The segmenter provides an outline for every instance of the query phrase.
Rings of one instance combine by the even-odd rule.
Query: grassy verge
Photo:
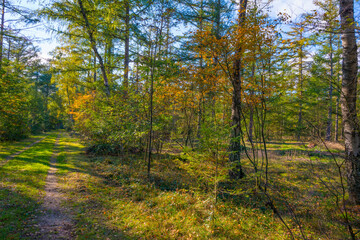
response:
[[[243,161],[247,177],[232,191],[225,191],[220,184],[216,203],[212,180],[215,163],[204,154],[193,155],[165,154],[155,155],[152,167],[152,180],[148,183],[145,165],[141,155],[131,155],[116,157],[88,156],[83,153],[84,146],[76,139],[64,134],[59,142],[57,163],[60,188],[68,199],[64,204],[74,218],[76,239],[290,239],[290,233],[268,204],[268,199],[254,185],[256,175],[248,162]],[[341,188],[335,165],[329,157],[314,156],[309,159],[303,155],[280,155],[272,152],[269,157],[269,180],[268,193],[277,209],[296,239],[301,239],[302,234],[309,239],[347,239],[346,225],[336,204],[336,196],[330,191]],[[0,217],[1,239],[20,239],[34,229],[23,227],[32,224],[33,216],[40,204],[50,156],[56,135],[52,135],[43,142],[16,158],[1,170],[0,204],[1,208]],[[354,226],[360,226],[360,212],[350,208],[349,217]],[[199,161],[196,172],[186,167],[192,161]],[[330,189],[323,185],[323,181],[331,185]],[[220,166],[219,172],[227,172]]]
[[[15,153],[21,150],[25,147],[38,140],[48,135],[49,134],[45,133],[43,134],[33,135],[28,138],[24,139],[20,141],[10,142],[4,142],[0,141],[0,162],[10,155]]]
[[[41,205],[41,200],[44,195],[44,186],[49,166],[49,162],[57,135],[58,134],[54,133],[38,144],[16,157],[0,168],[0,239],[25,239],[33,230],[31,228],[33,219],[37,209]],[[16,143],[13,149],[21,146]]]

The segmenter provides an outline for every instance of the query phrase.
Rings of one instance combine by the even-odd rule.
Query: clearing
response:
[[[3,164],[0,168],[0,239],[251,239],[349,239],[347,228],[349,223],[357,232],[360,225],[360,210],[355,206],[337,205],[342,195],[342,186],[333,157],[325,154],[304,154],[308,149],[299,149],[298,145],[290,143],[269,143],[269,176],[267,194],[255,187],[257,179],[250,164],[243,160],[248,178],[236,184],[228,184],[221,176],[226,170],[219,164],[206,155],[193,152],[180,153],[175,149],[165,149],[167,154],[154,154],[151,178],[149,183],[142,153],[113,156],[89,156],[84,153],[84,147],[79,140],[65,132],[52,132],[46,135],[36,136],[21,142],[4,145],[0,147]],[[309,152],[317,151],[312,148]]]

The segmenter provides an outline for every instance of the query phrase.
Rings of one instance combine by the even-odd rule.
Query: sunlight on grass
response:
[[[76,172],[69,171],[62,181],[69,192],[70,205],[76,210],[77,230],[80,239],[132,239],[136,238],[155,239],[290,239],[290,234],[270,208],[266,206],[266,200],[262,194],[254,189],[250,164],[245,161],[244,167],[249,177],[242,185],[242,189],[239,194],[219,193],[217,203],[209,183],[204,178],[202,184],[188,174],[180,167],[183,160],[178,160],[176,155],[155,156],[152,173],[152,183],[148,185],[142,155],[132,155],[120,157],[99,156],[90,158],[79,151],[82,146],[75,145],[68,148],[66,159],[69,168],[76,168]],[[273,152],[270,156],[270,177],[268,194],[272,196],[278,209],[295,236],[301,237],[300,229],[306,236],[322,236],[325,232],[332,239],[343,239],[347,235],[334,203],[336,200],[321,183],[321,177],[338,188],[338,178],[332,160],[328,157],[308,157],[300,152],[283,156]],[[295,215],[302,218],[301,229],[295,223],[288,206],[292,206]],[[283,149],[293,149],[293,144]],[[212,165],[203,169],[214,169]]]
[[[48,135],[49,134],[45,133],[43,134],[33,135],[28,138],[21,140],[22,141],[8,142],[0,141],[0,164],[2,160],[5,160],[5,158],[21,150],[25,147],[38,140]]]
[[[49,162],[57,134],[52,134],[44,140],[10,161],[5,165],[0,168],[0,204],[2,211],[0,211],[0,239],[13,239],[26,238],[26,236],[31,230],[31,222],[35,215],[37,208],[41,205],[41,200],[44,195],[44,187],[45,181],[49,167]]]
[[[76,224],[74,229],[77,239],[290,239],[289,232],[269,206],[263,193],[255,188],[255,175],[249,162],[242,160],[247,177],[239,183],[234,191],[226,190],[220,186],[215,203],[214,185],[211,178],[195,176],[185,167],[189,160],[185,155],[173,154],[154,154],[151,183],[148,182],[142,154],[129,154],[117,157],[103,156],[88,156],[84,154],[84,146],[64,132],[58,143],[57,171],[59,191],[65,194],[67,201],[62,203],[72,214]],[[328,182],[334,189],[339,189],[339,180],[333,160],[327,156],[308,156],[298,152],[284,155],[270,151],[268,194],[272,197],[272,201],[295,236],[300,238],[301,234],[313,238],[326,236],[326,239],[346,239],[346,233],[339,210],[335,206],[336,199],[321,182]],[[1,173],[0,205],[5,211],[0,212],[0,227],[6,230],[1,232],[0,239],[6,237],[15,238],[26,237],[27,232],[37,230],[32,227],[24,228],[24,226],[32,226],[35,215],[44,194],[43,189],[56,136],[54,133],[44,141],[17,157],[0,169]],[[211,177],[215,168],[205,155],[194,155],[194,161],[203,159],[199,166],[203,176]],[[294,213],[300,219],[301,229],[294,219]],[[351,214],[353,221],[357,221],[359,215]],[[226,173],[225,168],[218,171]]]

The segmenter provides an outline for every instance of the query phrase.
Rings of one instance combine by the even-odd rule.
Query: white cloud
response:
[[[272,9],[271,13],[272,12],[276,16],[279,12],[286,13],[290,15],[292,19],[294,19],[301,14],[306,12],[310,12],[312,10],[316,9],[315,5],[314,5],[312,0],[275,0],[271,3]]]

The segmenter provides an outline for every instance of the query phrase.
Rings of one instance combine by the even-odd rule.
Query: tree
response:
[[[354,0],[340,0],[341,33],[342,33],[343,60],[342,69],[343,74],[341,92],[341,107],[344,132],[345,150],[345,156],[348,186],[349,190],[349,199],[355,203],[360,205],[360,131],[356,108],[357,97],[357,83],[358,79],[357,75],[358,69],[357,47],[355,33],[354,10]]]
[[[14,45],[7,44],[3,51],[8,54],[4,55],[3,62],[0,72],[0,140],[16,140],[27,136],[31,133],[44,131],[54,127],[53,123],[57,124],[57,117],[51,114],[49,106],[52,102],[52,96],[56,90],[51,82],[51,75],[48,71],[49,66],[40,62],[37,55],[39,50],[27,39],[20,36],[15,32],[11,32],[4,42],[10,43],[10,40]]]
[[[309,52],[306,50],[308,43],[308,39],[305,34],[305,22],[302,15],[300,21],[296,23],[292,27],[292,31],[288,32],[291,37],[290,49],[289,50],[293,52],[290,54],[292,58],[290,61],[292,62],[292,69],[295,69],[294,75],[297,80],[295,84],[296,86],[296,97],[297,95],[296,103],[298,114],[296,126],[295,130],[297,139],[299,140],[301,139],[301,135],[304,129],[304,122],[303,118],[304,112],[304,86],[308,77],[306,73],[306,58]]]
[[[229,161],[233,165],[230,170],[229,175],[231,179],[241,179],[244,175],[240,162],[240,155],[243,147],[241,146],[240,141],[241,136],[242,132],[241,127],[241,117],[242,111],[241,106],[241,102],[242,94],[241,96],[242,86],[242,56],[244,49],[239,45],[235,53],[235,58],[233,68],[233,72],[231,82],[233,86],[232,105],[232,113],[231,117],[232,121],[232,132],[231,137]],[[247,0],[241,0],[239,8],[238,20],[239,30],[243,27],[245,23],[247,3]]]
[[[84,30],[87,32],[91,47],[93,50],[95,55],[99,62],[101,71],[103,78],[106,93],[109,97],[110,93],[108,75],[106,71],[105,66],[103,59],[98,50],[96,41],[94,37],[94,31],[92,27],[89,22],[86,10],[83,4],[82,0],[78,0],[78,4],[80,8],[80,10],[84,23]]]
[[[0,29],[0,69],[2,65],[3,53],[3,46],[4,32],[5,16],[5,0],[2,0],[1,18]]]

